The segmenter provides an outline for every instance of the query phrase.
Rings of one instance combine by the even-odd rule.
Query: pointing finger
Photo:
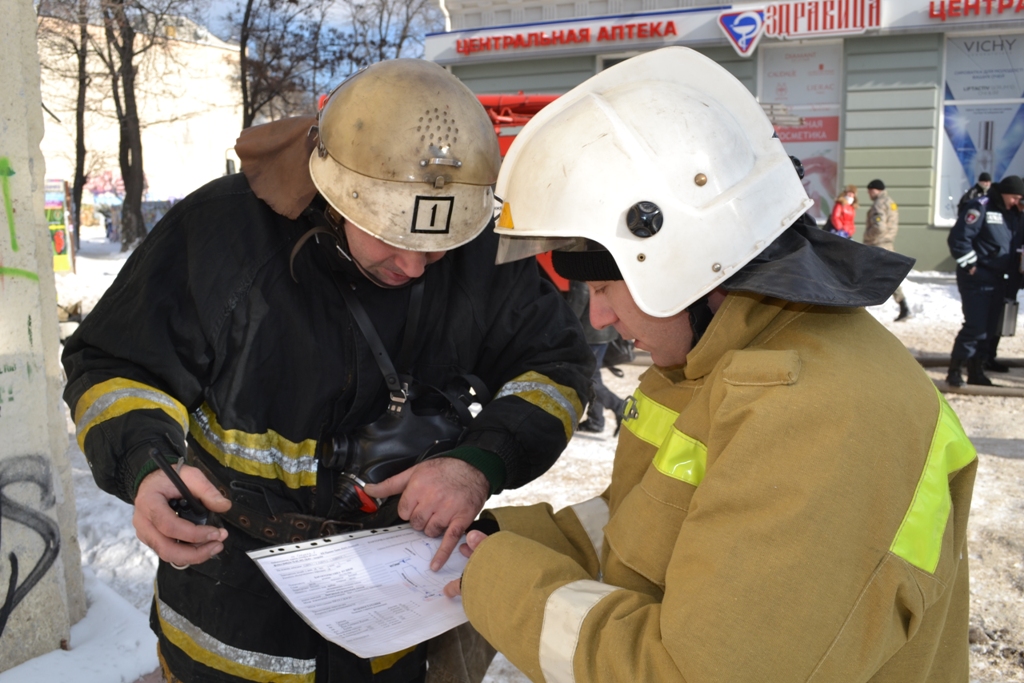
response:
[[[364,488],[365,492],[372,497],[381,498],[385,498],[402,493],[405,489],[412,475],[415,468],[410,468],[385,480],[377,484],[367,484]]]

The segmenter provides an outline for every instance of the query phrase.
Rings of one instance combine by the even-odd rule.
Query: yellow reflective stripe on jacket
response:
[[[213,669],[239,678],[262,683],[315,683],[316,660],[276,656],[245,650],[228,645],[207,634],[175,611],[157,597],[157,611],[162,633],[167,639],[193,660]]]
[[[114,378],[95,385],[83,394],[76,405],[75,416],[78,444],[84,451],[86,436],[93,427],[103,422],[136,410],[152,409],[161,410],[181,426],[183,435],[188,428],[188,415],[185,406],[168,394],[145,384],[123,378]]]
[[[638,388],[631,399],[627,399],[626,414],[623,419],[622,426],[639,438],[656,447],[660,447],[679,416],[678,412],[656,402],[645,395]]]
[[[958,418],[941,394],[937,393],[940,406],[939,415],[927,458],[910,506],[890,548],[893,553],[926,572],[933,573],[938,565],[942,540],[951,506],[951,498],[948,482],[949,475],[963,468],[976,458],[976,451],[963,430]]]
[[[637,389],[632,397],[631,406],[627,406],[622,426],[644,441],[659,448],[652,461],[657,470],[668,476],[698,487],[705,474],[707,465],[707,447],[696,439],[681,432],[673,425],[680,414],[650,398]]]
[[[530,371],[507,382],[496,395],[495,399],[510,395],[515,395],[540,408],[558,419],[562,422],[567,440],[571,438],[574,433],[583,409],[579,398],[573,389],[556,383],[548,377],[534,371]]]
[[[207,404],[203,404],[191,417],[190,433],[205,450],[224,466],[249,475],[281,480],[290,488],[316,485],[317,462],[316,441],[311,438],[298,443],[291,441],[271,430],[261,434],[253,434],[221,427],[214,412]]]
[[[653,463],[657,470],[668,476],[698,487],[704,477],[707,465],[707,449],[704,444],[673,427],[670,433],[654,456]]]
[[[610,593],[623,589],[619,587],[590,580],[580,580],[565,585],[553,591],[546,601],[542,622],[539,647],[539,663],[546,683],[574,683],[575,677],[573,662],[583,624],[589,612]]]

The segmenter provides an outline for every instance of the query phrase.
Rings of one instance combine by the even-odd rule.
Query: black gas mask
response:
[[[433,387],[419,383],[407,376],[401,376],[402,390],[392,393],[388,408],[384,415],[373,422],[353,431],[337,435],[324,443],[320,462],[335,471],[334,496],[341,515],[345,517],[377,513],[384,503],[383,499],[370,497],[363,488],[366,484],[379,483],[430,457],[449,451],[457,446],[464,437],[471,417],[467,405],[458,398],[453,398]]]
[[[469,405],[474,402],[485,403],[490,396],[481,382],[467,376],[455,391],[447,392],[416,380],[410,376],[398,374],[368,315],[349,284],[336,277],[336,282],[350,312],[361,331],[383,375],[390,399],[387,409],[382,416],[367,425],[326,439],[321,447],[321,464],[334,472],[332,518],[375,524],[393,523],[397,519],[396,504],[384,509],[385,500],[372,498],[364,490],[364,485],[379,483],[429,458],[454,449],[463,439],[472,420]],[[412,286],[405,334],[398,362],[405,367],[415,345],[416,329],[423,298],[424,284],[422,278]]]

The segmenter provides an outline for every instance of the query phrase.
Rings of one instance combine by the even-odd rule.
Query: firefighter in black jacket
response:
[[[495,267],[497,240],[490,227],[499,157],[492,125],[471,92],[439,66],[420,60],[395,60],[370,67],[338,86],[315,119],[291,119],[244,131],[237,147],[244,172],[212,182],[175,205],[128,261],[118,278],[68,344],[64,357],[69,382],[64,395],[75,416],[79,440],[100,487],[134,505],[136,534],[160,556],[151,619],[167,681],[410,682],[424,679],[426,645],[372,660],[362,660],[320,638],[276,593],[244,551],[273,544],[409,520],[414,527],[444,538],[433,565],[441,566],[490,493],[525,484],[550,467],[577,427],[594,362],[575,317],[554,289],[540,280],[533,260]],[[196,525],[171,511],[181,494],[157,466],[155,450],[170,459],[195,497],[223,521]],[[471,401],[484,406],[474,418],[467,408]]]
[[[1016,220],[1012,213],[1024,194],[1024,182],[1019,176],[1007,176],[991,188],[988,195],[968,202],[947,239],[951,254],[957,263],[956,276],[964,314],[964,323],[954,342],[947,379],[950,386],[962,386],[961,368],[967,367],[969,384],[992,385],[984,371],[984,365],[992,350],[992,344],[998,334],[997,327],[1009,270],[1015,266],[1012,227]]]

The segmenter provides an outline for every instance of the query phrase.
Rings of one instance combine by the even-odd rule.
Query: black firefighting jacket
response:
[[[339,293],[332,269],[350,281],[394,359],[405,324],[410,289],[382,289],[365,280],[334,248],[310,241],[295,257],[296,283],[289,274],[289,253],[299,237],[313,225],[306,214],[294,221],[276,213],[253,194],[243,174],[213,181],[174,206],[130,258],[108,292],[69,341],[63,358],[69,381],[64,395],[75,416],[79,441],[100,487],[131,503],[140,478],[151,470],[147,449],[169,437],[182,453],[186,432],[191,446],[226,480],[250,479],[272,494],[284,511],[325,515],[327,503],[313,494],[318,480],[317,443],[323,439],[375,420],[385,409],[388,396],[381,373]],[[517,487],[540,475],[554,462],[574,430],[587,390],[592,360],[574,316],[551,285],[540,281],[533,260],[495,267],[496,236],[488,229],[479,239],[450,253],[427,269],[424,300],[411,368],[416,379],[444,389],[463,374],[476,375],[496,397],[474,420],[464,443],[494,455],[505,487]]]

